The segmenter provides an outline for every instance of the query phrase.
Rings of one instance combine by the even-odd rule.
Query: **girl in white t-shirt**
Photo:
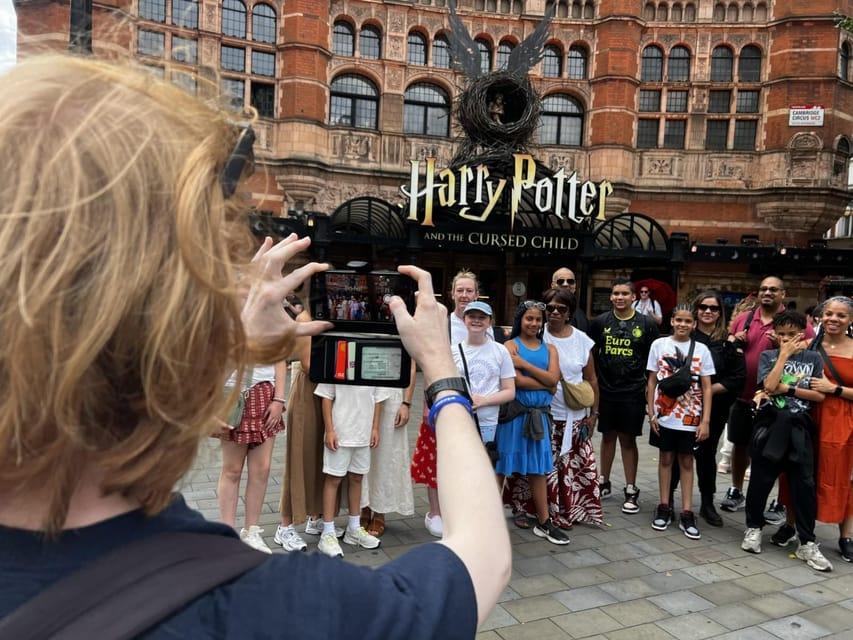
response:
[[[487,303],[476,301],[468,304],[463,313],[463,320],[467,330],[467,337],[453,346],[453,357],[460,374],[468,383],[482,439],[486,443],[494,441],[498,422],[499,406],[514,399],[515,395],[515,369],[506,347],[489,338],[487,332],[490,327],[493,313],[491,307]]]
[[[554,424],[551,442],[554,468],[548,477],[548,505],[552,522],[561,529],[571,529],[575,522],[599,524],[603,521],[595,454],[591,439],[597,420],[598,386],[594,363],[591,353],[594,343],[584,332],[572,326],[570,321],[576,309],[576,297],[566,289],[551,289],[544,294],[547,322],[542,342],[555,346],[558,354],[562,378],[571,384],[586,381],[591,385],[594,394],[593,407],[575,410],[566,405],[561,384],[557,385],[551,408]],[[526,514],[534,513],[535,509],[529,487],[524,478],[513,478],[509,485],[508,497],[516,516],[514,522],[522,528],[530,527],[530,521]]]

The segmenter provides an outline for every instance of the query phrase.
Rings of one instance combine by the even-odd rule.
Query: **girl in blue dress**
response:
[[[551,428],[550,404],[560,377],[559,361],[555,346],[542,342],[545,320],[545,305],[541,302],[528,300],[520,304],[515,315],[510,340],[505,343],[516,370],[516,398],[515,416],[498,425],[496,440],[499,459],[495,468],[501,482],[504,476],[518,474],[527,477],[536,509],[537,521],[533,529],[534,534],[558,545],[568,544],[570,538],[550,521],[547,499],[547,474],[554,469],[550,446]]]

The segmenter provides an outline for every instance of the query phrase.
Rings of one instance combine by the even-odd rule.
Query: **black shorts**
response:
[[[612,396],[602,395],[600,402],[599,409],[598,430],[602,433],[616,432],[629,434],[636,437],[642,434],[643,426],[646,416],[646,403],[644,395],[634,395],[627,400],[621,399],[617,400]]]
[[[692,454],[696,443],[696,431],[685,431],[668,428],[661,426],[659,430],[660,432],[657,438],[657,446],[661,452],[671,452],[679,454]]]
[[[754,425],[754,420],[751,402],[736,399],[732,404],[727,425],[727,438],[733,445],[746,446],[750,445],[752,437]]]

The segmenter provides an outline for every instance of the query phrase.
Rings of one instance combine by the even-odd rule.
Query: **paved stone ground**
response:
[[[853,639],[853,566],[842,561],[836,551],[837,529],[821,524],[817,530],[824,551],[836,568],[829,574],[816,573],[784,551],[769,544],[770,527],[765,529],[764,552],[757,556],[740,550],[744,512],[727,516],[724,528],[702,527],[702,540],[690,541],[674,526],[664,533],[652,530],[649,523],[657,498],[657,451],[644,443],[640,447],[641,512],[633,516],[621,515],[619,496],[605,501],[605,526],[599,527],[581,525],[572,530],[570,546],[556,547],[508,524],[513,546],[513,575],[509,586],[477,635],[478,640],[555,640],[573,638],[625,640],[731,638],[736,640],[839,638]],[[415,487],[415,517],[389,516],[382,546],[379,550],[352,552],[344,544],[345,560],[376,567],[420,544],[433,540],[422,526],[427,505],[425,488]],[[181,486],[189,504],[213,520],[218,518],[216,487],[219,471],[219,454],[214,440],[205,444],[196,465]],[[277,524],[284,441],[281,437],[275,447],[272,472],[261,521],[269,547],[282,551],[271,541]],[[413,447],[416,437],[421,395],[419,386],[408,430]],[[728,476],[719,475],[717,484],[720,494],[727,488]],[[615,479],[622,474],[617,454]],[[311,550],[318,538],[306,536]],[[243,517],[242,497],[237,520]]]

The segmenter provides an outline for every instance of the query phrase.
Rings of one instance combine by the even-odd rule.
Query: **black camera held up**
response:
[[[333,330],[312,338],[310,378],[313,382],[394,387],[407,387],[410,381],[411,358],[402,346],[390,307],[391,298],[396,295],[403,300],[410,312],[415,312],[414,283],[410,278],[393,271],[370,270],[368,264],[360,264],[356,267],[342,270],[331,270],[315,275],[311,282],[310,307],[312,319],[330,321],[334,326]]]

